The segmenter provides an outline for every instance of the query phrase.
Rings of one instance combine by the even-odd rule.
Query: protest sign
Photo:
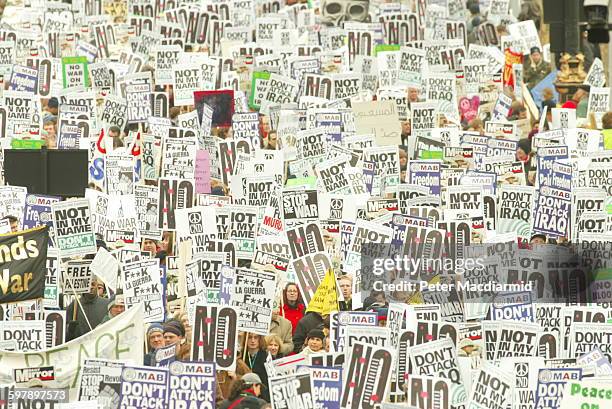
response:
[[[560,367],[558,368],[550,368],[540,369],[538,373],[538,379],[535,402],[535,409],[546,408],[558,408],[563,399],[563,394],[566,384],[571,381],[580,381],[582,377],[582,368],[568,368]]]
[[[5,350],[19,352],[42,351],[45,347],[45,321],[38,320],[17,321],[13,320],[3,322],[0,328],[0,342],[2,342]]]
[[[112,155],[108,154],[105,159],[105,182],[106,192],[110,195],[119,195],[117,196],[133,194],[135,174],[134,173],[134,161],[132,155]]]
[[[595,114],[596,121],[599,123],[603,115],[609,110],[610,102],[610,88],[591,87],[589,93],[588,106],[587,111],[588,115]]]
[[[163,320],[165,310],[162,285],[160,280],[161,276],[159,269],[159,259],[148,259],[123,264],[121,270],[121,276],[126,308],[130,308],[140,303],[144,303],[144,314],[145,322],[154,322]]]
[[[9,82],[9,90],[14,91],[24,91],[34,93],[36,90],[36,84],[38,72],[39,71],[32,68],[18,65],[13,66]]]
[[[159,178],[159,185],[158,218],[158,228],[172,231],[176,230],[176,221],[175,210],[180,209],[189,208],[193,206],[194,200],[194,182],[189,180]]]
[[[452,382],[451,393],[451,406],[464,404],[467,400],[466,391],[461,379],[456,349],[453,342],[450,338],[444,338],[424,343],[420,345],[416,345],[408,349],[410,360],[413,369],[417,375],[421,375],[436,376],[448,379]]]
[[[191,357],[193,361],[213,362],[219,370],[226,370],[231,371],[235,370],[236,360],[238,310],[233,307],[210,304],[204,305],[196,306],[195,311]]]
[[[493,320],[504,320],[531,322],[535,322],[535,315],[534,306],[532,300],[532,296],[531,292],[524,291],[526,292],[503,293],[499,293],[493,298],[493,302],[491,306],[491,315]]]
[[[253,146],[259,147],[259,118],[257,113],[235,113],[232,118],[232,128],[234,139],[248,139],[253,141]]]
[[[537,348],[536,341],[542,328],[538,324],[519,322],[505,321],[502,327],[498,328],[496,351],[496,359],[500,359],[505,357],[522,356],[533,356]]]
[[[456,79],[454,74],[440,73],[430,73],[425,80],[427,88],[427,99],[436,102],[438,112],[445,114],[449,118],[457,119],[459,117],[458,112]]]
[[[139,306],[121,314],[120,318],[101,325],[82,337],[59,346],[40,352],[33,352],[21,353],[0,351],[0,359],[3,364],[0,368],[0,379],[12,379],[13,369],[31,366],[53,366],[56,372],[55,374],[57,386],[61,388],[70,388],[70,399],[76,399],[78,392],[77,380],[81,371],[81,363],[83,358],[102,358],[128,360],[135,356],[141,356],[143,352],[144,329],[142,325],[142,310]]]
[[[322,315],[328,315],[334,311],[338,311],[338,299],[336,279],[333,270],[328,271],[315,292],[313,297],[308,304],[307,311],[315,311]]]
[[[503,409],[507,407],[508,403],[512,401],[512,378],[509,374],[490,364],[484,364],[480,370],[475,384],[473,386],[469,408]]]
[[[97,91],[98,96],[102,97],[110,95],[111,91],[115,87],[115,83],[108,66],[105,62],[97,62],[93,63],[89,63],[87,67],[89,72],[89,76],[91,83],[92,87]]]
[[[55,241],[60,253],[61,257],[68,257],[76,255],[93,254],[96,252],[96,243],[91,220],[91,214],[88,199],[78,199],[74,200],[52,203],[53,220],[55,231]]]
[[[122,368],[121,379],[121,393],[119,405],[119,409],[127,409],[135,407],[166,407],[168,402],[169,390],[168,382],[169,380],[169,373],[168,369],[126,365]]]
[[[408,47],[400,48],[400,54],[398,80],[403,85],[415,87],[421,87],[421,82],[422,69],[425,59],[425,51],[417,48]]]
[[[193,93],[194,102],[199,118],[203,118],[205,107],[207,106],[213,109],[211,124],[213,126],[218,126],[227,127],[231,126],[231,118],[235,111],[234,106],[234,91],[230,90],[223,90],[221,91],[197,91]]]
[[[152,359],[153,365],[151,366],[166,368],[172,363],[176,361],[177,345],[169,345],[156,349],[154,357]]]
[[[197,147],[198,143],[195,137],[186,136],[182,137],[172,137],[174,129],[170,128],[171,133],[169,138],[163,138],[162,147],[162,157],[161,178],[195,179],[195,163],[197,152]]]
[[[302,373],[298,372],[290,375],[268,378],[271,400],[273,409],[287,409],[295,406],[306,409],[315,409],[315,402],[313,398],[313,393],[312,389],[311,376],[309,372]]]
[[[377,318],[376,313],[370,312],[351,311],[349,312],[341,311],[343,312],[332,312],[330,316],[330,351],[339,352],[345,352],[346,333],[348,326],[356,327],[354,326],[372,327],[377,325]]]
[[[563,398],[561,399],[559,409],[584,408],[588,407],[593,408],[598,407],[602,408],[610,405],[612,398],[609,393],[609,386],[603,380],[595,379],[584,379],[580,381],[572,381],[566,383],[562,394]]]
[[[200,90],[202,86],[202,75],[200,67],[198,64],[181,64],[173,67],[172,75],[173,75],[174,102],[177,106],[194,104],[194,91]]]
[[[83,140],[87,140],[89,138],[91,127],[89,120],[76,120],[61,118],[59,124],[57,145],[58,149],[78,149]]]
[[[411,131],[417,136],[428,136],[431,134],[431,130],[436,127],[436,116],[437,104],[432,102],[416,102],[411,104]]]
[[[530,237],[532,223],[533,211],[534,188],[526,186],[504,185],[500,188],[499,195],[499,209],[497,225],[496,224],[497,231],[501,233],[515,231],[520,235],[524,237]]]
[[[216,402],[216,395],[215,384],[216,380],[215,369],[215,365],[211,363],[179,362],[175,362],[170,365],[169,390],[168,394],[170,407],[176,409],[191,407],[196,401],[199,408],[213,407]]]
[[[87,58],[82,56],[76,57],[62,57],[62,68],[63,86],[64,88],[89,87],[89,72],[87,68],[88,62]]]
[[[397,109],[393,101],[375,101],[371,102],[356,102],[351,105],[355,116],[355,126],[358,134],[374,134],[377,146],[396,145],[401,142],[401,130],[399,126],[399,121]]]
[[[431,160],[413,160],[409,162],[409,183],[412,184],[422,186],[429,188],[429,194],[439,196],[441,187],[440,182],[441,178],[440,171],[441,164],[439,161]]]
[[[126,100],[115,95],[109,94],[104,99],[99,120],[105,127],[116,126],[120,129],[124,129],[127,121],[126,114],[128,106]]]
[[[324,409],[340,409],[340,400],[342,388],[342,368],[334,368],[326,366],[309,366],[310,374],[312,381],[312,394],[316,407]]]
[[[127,102],[127,123],[133,123],[146,122],[149,117],[153,116],[152,95],[152,87],[150,73],[148,76],[135,80],[125,86],[125,95]]]
[[[60,273],[58,255],[55,249],[51,248],[47,250],[46,268],[45,275],[44,293],[43,306],[46,308],[59,308],[60,281]]]
[[[158,211],[159,189],[157,186],[140,185],[134,185],[134,194],[138,227],[138,232],[140,237],[158,240],[162,238],[162,231],[158,227]]]
[[[45,271],[47,255],[48,237],[48,231],[47,227],[43,227],[0,236],[0,248],[2,252],[1,262],[2,274],[0,281],[1,298],[0,302],[5,303],[42,298],[44,294],[45,284]]]
[[[318,202],[317,191],[313,190],[284,190],[282,194],[283,212],[283,218],[284,222],[287,227],[292,227],[297,224],[318,219]]]
[[[358,408],[382,402],[386,394],[392,370],[394,358],[391,349],[357,342],[347,351],[344,369],[345,373],[343,380],[343,389],[340,405],[341,408]]]
[[[55,372],[52,366],[47,367],[27,368],[16,368],[14,371],[14,376],[15,384],[29,384],[32,380],[36,380],[40,381],[44,385],[51,385],[55,378]]]
[[[553,237],[565,237],[569,236],[569,229],[571,209],[571,192],[565,190],[552,188],[545,186],[541,188],[541,193],[538,197],[533,222],[533,232],[543,234],[549,235]]]
[[[234,290],[231,305],[238,310],[238,328],[243,331],[264,335],[267,335],[272,314],[272,302],[274,298],[276,289],[276,274],[240,268],[236,270],[235,277]]]
[[[606,82],[606,78],[605,71],[603,63],[600,58],[595,58],[592,63],[586,78],[583,83],[592,87],[604,87]]]
[[[612,347],[609,342],[612,335],[612,324],[600,323],[578,322],[574,322],[570,330],[570,341],[569,358],[577,358],[581,355],[597,348],[609,359],[612,357]]]
[[[402,382],[405,392],[406,402],[401,403],[402,407],[407,407],[404,405],[410,405],[410,407],[429,407],[441,409],[447,408],[451,408],[450,403],[451,399],[450,395],[451,385],[449,380],[439,377],[422,376],[414,375],[410,375]]]
[[[90,266],[91,264],[91,260],[83,260],[79,261],[71,260],[62,265],[62,288],[64,289],[64,293],[73,294],[78,294],[89,293],[93,276]]]
[[[179,45],[171,44],[169,45],[159,45],[153,49],[153,51],[155,58],[155,83],[161,85],[169,85],[173,83],[173,74],[174,72],[173,67],[179,63],[180,55],[183,51]]]
[[[115,408],[119,402],[120,396],[121,374],[124,362],[117,360],[87,358],[83,360],[82,368],[78,382],[79,388],[78,399],[84,401],[96,401],[102,408],[107,409]]]
[[[207,242],[204,250],[196,255],[197,258],[186,264],[185,269],[185,275],[187,295],[191,297],[199,296],[197,297],[204,301],[214,303],[219,302],[219,292],[223,283],[223,278],[221,274],[226,257],[221,253],[215,253],[208,251],[209,247]]]
[[[257,207],[242,205],[225,206],[229,212],[229,230],[227,234],[228,239],[234,241],[236,246],[237,256],[242,259],[251,259],[255,250],[255,237],[257,229],[257,225],[258,211]],[[223,223],[218,223],[219,227]]]

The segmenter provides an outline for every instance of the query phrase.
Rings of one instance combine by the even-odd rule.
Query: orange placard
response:
[[[505,56],[505,63],[503,71],[503,82],[504,86],[509,86],[514,87],[513,64],[522,64],[523,60],[523,55],[520,53],[516,53],[512,51],[507,47],[504,52]]]

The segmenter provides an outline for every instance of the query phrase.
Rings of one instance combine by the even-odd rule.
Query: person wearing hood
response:
[[[163,333],[165,344],[165,346],[175,345],[177,346],[176,355],[176,359],[180,361],[187,361],[190,359],[191,351],[191,345],[189,341],[189,337],[186,337],[186,331],[185,326],[175,318],[164,323],[163,328]]]
[[[98,280],[95,276],[91,282],[90,291],[81,295],[77,301],[70,303],[66,309],[67,322],[66,335],[66,341],[70,341],[88,333],[100,324],[108,313],[107,307],[109,300],[98,295]]]
[[[247,373],[240,379],[235,380],[231,388],[228,398],[222,402],[219,406],[220,409],[260,409],[267,402],[260,397],[265,389],[265,385],[257,374],[253,373]]]
[[[295,331],[293,335],[294,351],[296,353],[300,353],[311,330],[316,329],[322,330],[324,326],[324,319],[322,315],[315,311],[311,311],[306,313],[302,319],[298,323]]]
[[[163,325],[160,323],[152,323],[149,327],[146,333],[146,336],[149,348],[149,353],[145,354],[144,359],[144,366],[153,366],[156,350],[164,346],[165,346]]]
[[[108,321],[113,318],[117,316],[125,311],[124,297],[123,294],[117,294],[110,299],[107,308],[108,308],[108,312],[101,322],[101,324]]]
[[[531,158],[532,146],[530,138],[524,138],[519,140],[517,149],[516,154],[516,160],[522,162],[526,174],[529,168],[530,170]]]
[[[323,353],[325,344],[325,336],[323,331],[319,329],[314,329],[309,332],[303,349],[301,352],[302,354],[309,355],[315,353]]]

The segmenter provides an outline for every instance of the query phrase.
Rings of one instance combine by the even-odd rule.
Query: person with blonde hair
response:
[[[274,334],[270,334],[264,337],[266,349],[268,353],[272,360],[278,359],[284,357],[284,355],[281,351],[281,347],[283,344],[282,340],[279,335]]]

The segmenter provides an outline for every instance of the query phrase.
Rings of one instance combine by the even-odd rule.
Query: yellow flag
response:
[[[334,311],[338,311],[338,300],[335,275],[333,269],[329,269],[324,278],[321,282],[308,305],[307,312],[313,311],[325,315],[329,314]]]

